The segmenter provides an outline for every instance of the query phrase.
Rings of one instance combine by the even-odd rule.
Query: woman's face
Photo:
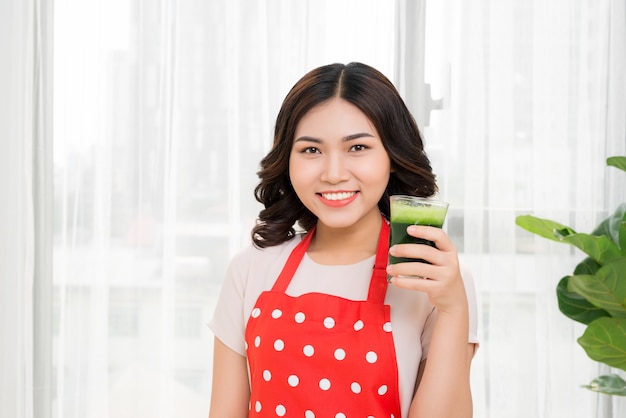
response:
[[[296,129],[289,162],[289,174],[292,186],[302,203],[314,214],[318,217],[318,222],[332,228],[348,228],[379,217],[378,203],[388,184],[390,173],[390,159],[375,128],[369,120],[357,107],[342,99],[335,98],[321,104],[310,110],[299,122]]]

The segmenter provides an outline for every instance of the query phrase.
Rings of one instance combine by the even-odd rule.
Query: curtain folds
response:
[[[33,0],[34,40],[33,109],[32,162],[33,182],[32,180],[34,237],[33,249],[34,253],[33,266],[33,323],[34,327],[33,344],[33,416],[39,418],[47,418],[52,416],[52,314],[52,289],[53,207],[53,148],[52,127],[53,122],[52,99],[53,85],[52,70],[53,48],[53,0]]]
[[[51,236],[50,229],[52,192],[51,149],[51,40],[49,36],[52,22],[51,4],[45,0],[28,0],[21,2],[13,1],[0,3],[0,25],[3,34],[0,38],[0,55],[5,63],[0,69],[0,131],[2,135],[0,145],[0,194],[3,200],[0,209],[0,315],[0,415],[19,417],[48,417],[50,412],[50,400],[51,340],[50,336],[51,286]]]

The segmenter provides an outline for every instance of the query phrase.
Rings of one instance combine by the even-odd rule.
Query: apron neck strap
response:
[[[312,240],[316,228],[314,225],[301,240],[301,241],[292,251],[279,276],[272,287],[272,291],[285,292],[299,265],[305,254]]]
[[[386,269],[388,262],[388,252],[390,228],[385,218],[381,214],[382,220],[382,224],[377,247],[376,258],[370,283],[368,295],[368,301],[379,303],[384,303],[388,283]]]

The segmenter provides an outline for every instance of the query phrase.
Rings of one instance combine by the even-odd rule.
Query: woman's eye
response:
[[[352,151],[362,151],[368,148],[367,146],[360,144],[355,144],[357,145],[353,145],[350,149]]]
[[[319,149],[315,147],[306,147],[300,152],[305,153],[313,154],[318,153],[319,153]]]

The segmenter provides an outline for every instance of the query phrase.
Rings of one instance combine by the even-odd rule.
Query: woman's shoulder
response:
[[[230,269],[242,272],[243,270],[247,271],[258,272],[272,268],[272,266],[278,265],[282,268],[286,260],[293,249],[302,239],[302,234],[298,234],[283,243],[278,245],[266,247],[258,247],[251,242],[239,250],[233,257],[230,262]]]

